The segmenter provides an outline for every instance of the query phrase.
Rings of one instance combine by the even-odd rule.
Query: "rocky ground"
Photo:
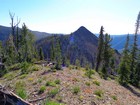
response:
[[[34,104],[39,104],[44,105],[49,99],[53,102],[62,103],[61,105],[112,105],[140,105],[140,89],[135,88],[132,86],[127,87],[127,88],[120,85],[118,83],[116,80],[109,79],[107,80],[101,79],[98,74],[98,73],[95,72],[92,76],[92,78],[88,78],[85,74],[86,70],[83,68],[73,69],[75,68],[63,68],[63,70],[55,71],[51,72],[49,67],[42,67],[38,65],[36,65],[37,69],[27,74],[24,74],[20,75],[21,70],[16,70],[9,73],[0,78],[0,84],[4,85],[6,89],[13,91],[13,92],[18,94],[17,90],[19,89],[17,88],[22,88],[26,94],[24,98],[24,99],[33,103]],[[42,86],[44,89],[41,90]],[[59,105],[60,104],[53,104],[55,105]]]

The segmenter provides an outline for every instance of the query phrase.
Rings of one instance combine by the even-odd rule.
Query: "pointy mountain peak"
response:
[[[76,31],[90,31],[88,29],[83,26],[82,26]]]
[[[95,37],[93,38],[97,38],[95,35],[86,28],[83,26],[82,26],[76,30],[73,34],[75,36],[76,36],[80,37],[78,36],[83,37],[89,37],[89,39]]]

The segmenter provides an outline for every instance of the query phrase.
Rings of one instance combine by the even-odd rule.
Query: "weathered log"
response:
[[[2,88],[0,88],[0,105],[34,105],[24,100],[12,92]],[[2,87],[1,85],[0,87]]]

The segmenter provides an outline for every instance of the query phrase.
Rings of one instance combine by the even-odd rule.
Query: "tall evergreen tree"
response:
[[[138,50],[137,46],[137,42],[136,44],[137,39],[138,31],[139,33],[140,23],[140,12],[139,12],[136,22],[135,38],[134,40],[136,40],[134,43],[133,47],[135,47],[135,50],[138,52],[134,53],[137,54],[133,57],[135,58],[134,61],[135,66],[133,67],[136,67],[132,69],[131,67],[131,73],[130,77],[131,81],[130,82],[134,85],[138,87],[139,85],[140,87],[140,67],[139,69],[140,65],[140,50],[138,51],[137,48]],[[133,49],[134,51],[134,48]],[[135,61],[136,60],[138,61]]]
[[[27,47],[28,50],[27,51],[27,62],[32,62],[32,61],[35,57],[35,47],[34,43],[35,45],[35,40],[34,35],[30,32],[28,30],[27,39],[26,37],[27,43],[26,41],[27,45],[26,43]]]
[[[140,24],[140,11],[137,17],[136,24],[136,28],[134,37],[134,41],[133,46],[131,52],[131,56],[130,61],[131,59],[130,66],[130,73],[131,71],[130,77],[130,81],[132,84],[136,84],[134,83],[135,79],[135,72],[137,61],[138,50],[137,39],[137,35],[139,30]]]
[[[103,75],[105,79],[106,79],[108,75],[109,63],[111,56],[111,45],[110,44],[111,40],[110,35],[106,34],[105,33],[104,40],[103,52],[103,56],[102,63],[103,63],[102,70]]]
[[[6,63],[7,65],[11,65],[15,63],[16,63],[16,52],[13,40],[13,36],[11,35],[10,35],[8,40],[6,42],[6,52],[5,50],[6,56]]]
[[[20,53],[21,61],[24,62],[22,61],[27,61],[27,49],[28,51],[27,46],[28,46],[27,43],[27,38],[28,30],[25,24],[23,23],[21,31],[21,35],[20,46]]]
[[[4,56],[4,49],[2,43],[2,41],[0,41],[0,62],[3,62]]]
[[[95,70],[98,71],[100,64],[102,60],[102,54],[104,41],[104,33],[103,35],[104,29],[102,25],[101,27],[99,36],[98,45],[98,51],[96,61],[96,65]]]
[[[54,40],[54,36],[52,36],[52,40],[50,50],[50,57],[51,61],[54,61],[55,59],[55,45]]]
[[[133,83],[135,86],[140,87],[140,51],[139,54],[138,59],[135,72],[134,83]]]
[[[42,48],[39,49],[39,54],[40,60],[44,60],[44,54]]]
[[[21,33],[20,46],[20,50],[19,48],[20,52],[19,50],[21,61],[22,63],[24,61],[31,62],[34,57],[35,59],[34,55],[35,57],[35,52],[34,39],[34,35],[30,32],[28,30],[27,26],[25,24],[25,22],[22,26]]]
[[[129,52],[129,47],[128,49],[129,45],[129,36],[128,34],[126,41],[125,47],[123,51],[122,57],[119,67],[119,82],[122,84],[127,84],[129,80],[130,70],[129,72],[130,67],[129,69],[130,62],[128,61],[130,61]]]
[[[60,42],[60,41],[59,37],[57,40],[56,38],[56,42],[55,53],[56,56],[55,57],[57,64],[56,65],[56,69],[61,69],[62,59],[62,54]]]

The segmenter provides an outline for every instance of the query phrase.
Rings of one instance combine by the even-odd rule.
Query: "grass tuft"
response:
[[[102,90],[97,90],[93,93],[96,95],[101,98],[103,95],[104,94]]]
[[[73,94],[78,94],[80,91],[80,87],[76,86],[75,87],[74,86],[72,90]]]

